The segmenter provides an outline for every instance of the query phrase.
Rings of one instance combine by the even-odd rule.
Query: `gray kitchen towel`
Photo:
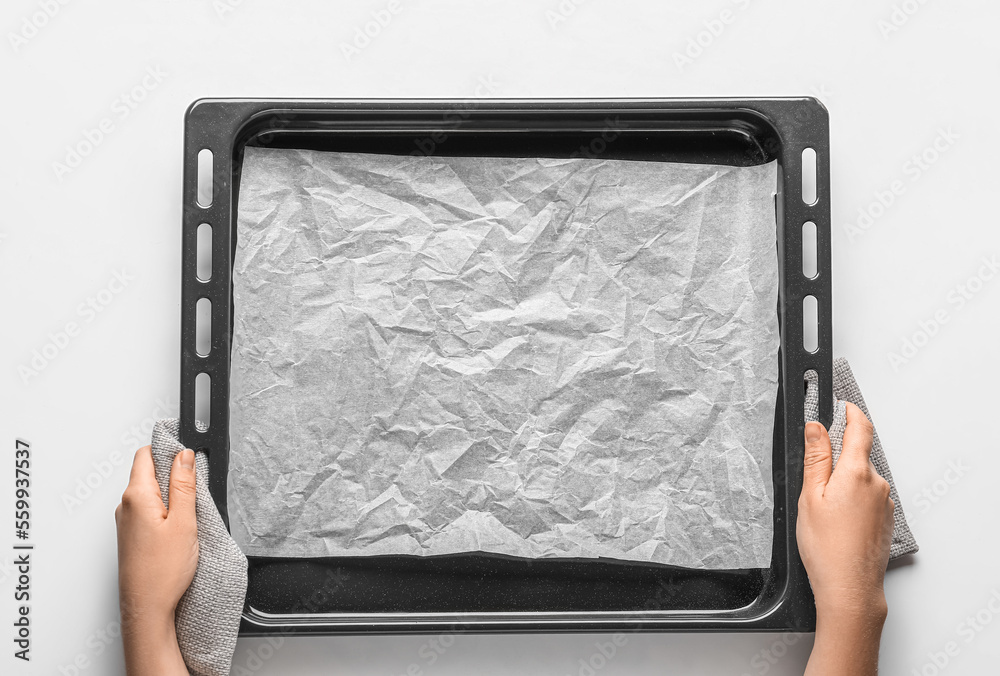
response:
[[[191,585],[178,604],[176,620],[178,643],[188,668],[194,676],[222,676],[229,674],[247,588],[247,560],[230,536],[216,508],[208,488],[208,458],[204,452],[196,452],[197,487],[196,510],[200,551],[197,569]],[[830,430],[835,462],[839,458],[846,421],[846,401],[854,403],[872,420],[847,360],[839,358],[834,361],[833,391],[835,399],[834,417]],[[178,441],[179,423],[175,418],[157,421],[152,434],[152,454],[163,501],[167,504],[170,471],[175,455],[186,447]],[[895,507],[895,522],[890,554],[891,559],[918,551],[918,546],[907,524],[885,455],[876,431],[874,438],[871,459],[878,473],[889,482]],[[805,419],[818,420],[818,376],[810,370],[806,376]]]
[[[247,588],[247,560],[231,537],[223,522],[208,488],[208,459],[206,453],[200,451],[196,454],[196,512],[199,548],[199,560],[192,583],[179,602],[175,620],[177,637],[181,653],[190,672],[195,676],[224,676],[229,674]],[[171,467],[176,454],[186,448],[178,439],[179,423],[177,419],[166,419],[156,422],[152,435],[152,454],[163,501],[168,506],[168,490]]]
[[[835,464],[839,457],[842,449],[843,436],[846,425],[846,402],[853,403],[874,423],[852,371],[846,359],[837,357],[833,364],[833,393],[835,402],[833,419],[829,431]],[[877,471],[890,484],[890,496],[894,503],[894,527],[890,553],[890,560],[918,551],[918,546],[908,526],[889,466],[876,429],[873,435],[873,444],[870,458]],[[818,420],[818,377],[815,371],[806,371],[805,420],[810,421]]]

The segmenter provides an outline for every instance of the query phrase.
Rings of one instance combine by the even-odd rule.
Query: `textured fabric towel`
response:
[[[208,489],[208,459],[205,453],[196,454],[197,482],[197,500],[196,507],[200,553],[194,580],[178,605],[176,623],[178,642],[188,668],[196,676],[222,676],[229,674],[247,587],[247,560],[230,536],[218,513]],[[830,431],[835,463],[840,454],[846,419],[845,401],[853,403],[872,419],[847,360],[837,359],[834,363],[834,383],[835,411]],[[175,455],[185,448],[178,440],[178,420],[169,419],[156,422],[152,436],[152,453],[163,500],[167,505],[170,468]],[[891,496],[895,503],[895,521],[890,556],[894,558],[917,551],[918,547],[907,523],[877,432],[875,432],[871,459],[878,472],[891,484]],[[818,376],[811,370],[806,376],[805,416],[807,420],[818,420]]]
[[[199,547],[199,560],[193,581],[179,602],[176,614],[176,633],[181,652],[190,672],[196,676],[223,676],[229,674],[247,588],[247,560],[229,534],[219,514],[208,488],[208,458],[204,452],[196,452],[196,511]],[[178,441],[179,422],[175,418],[157,421],[152,434],[152,454],[163,501],[167,504],[170,471],[175,455],[186,447]]]
[[[833,453],[834,463],[838,459],[842,449],[843,436],[846,424],[846,402],[853,403],[874,423],[852,371],[846,359],[837,357],[833,364],[833,374],[834,416],[829,431]],[[918,546],[908,526],[894,482],[892,475],[876,430],[873,436],[873,445],[870,458],[877,471],[890,485],[890,496],[895,505],[894,514],[894,528],[890,554],[891,559],[918,551]],[[818,377],[815,371],[807,371],[806,376],[805,421],[818,420]]]

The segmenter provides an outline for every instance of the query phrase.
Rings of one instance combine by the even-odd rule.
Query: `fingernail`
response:
[[[184,449],[180,454],[180,464],[182,468],[189,469],[194,469],[195,459],[194,452],[189,449]]]
[[[806,424],[805,431],[805,440],[810,443],[818,441],[821,437],[821,431],[822,427],[819,422],[811,421]]]

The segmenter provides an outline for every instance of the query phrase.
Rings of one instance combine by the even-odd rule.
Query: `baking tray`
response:
[[[286,633],[414,632],[661,631],[814,630],[814,604],[795,541],[796,504],[802,480],[804,371],[815,369],[820,380],[820,420],[829,425],[832,415],[832,354],[828,114],[814,98],[762,99],[440,100],[316,100],[205,99],[194,102],[186,112],[184,141],[181,351],[181,441],[188,447],[208,451],[211,493],[227,525],[229,378],[232,320],[231,269],[235,247],[237,204],[243,149],[249,145],[368,153],[566,157],[593,156],[622,159],[749,165],[779,160],[779,183],[776,201],[779,278],[780,373],[773,448],[774,530],[772,565],[766,569],[711,571],[599,559],[524,559],[488,554],[468,554],[432,557],[395,556],[300,559],[249,557],[249,588],[240,629],[243,635]],[[204,432],[195,425],[195,377],[202,372],[211,376],[210,425]],[[817,275],[808,279],[802,272],[802,225],[809,220],[817,226]],[[204,297],[211,301],[211,345],[205,357],[196,351],[196,302]],[[213,153],[212,201],[206,208],[198,205],[198,153],[205,148]],[[803,298],[810,295],[818,300],[818,350],[803,349]],[[817,201],[805,205],[801,193],[802,151],[816,150]],[[204,223],[212,227],[210,279],[203,281],[197,277],[198,227]]]

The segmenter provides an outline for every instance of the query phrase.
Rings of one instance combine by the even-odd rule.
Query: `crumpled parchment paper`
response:
[[[771,451],[778,368],[777,271],[774,200],[777,165],[738,167],[590,159],[422,157],[247,148],[242,169],[233,288],[235,322],[232,351],[230,492],[235,536],[247,554],[260,556],[431,555],[479,551],[526,557],[602,557],[702,568],[769,567],[772,543]]]

